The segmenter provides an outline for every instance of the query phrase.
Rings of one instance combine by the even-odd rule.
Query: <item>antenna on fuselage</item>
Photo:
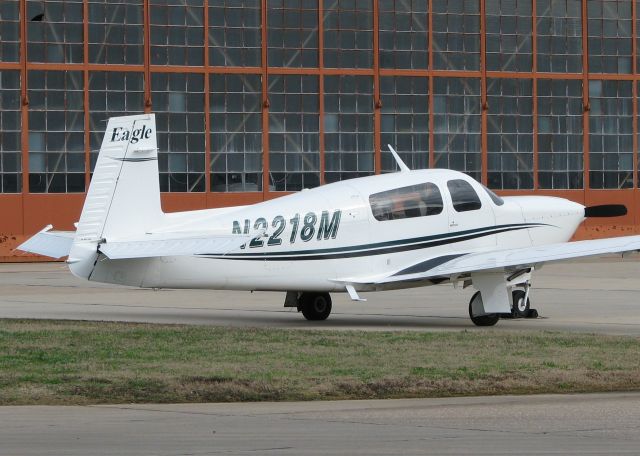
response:
[[[390,144],[388,144],[388,148],[389,150],[392,154],[396,162],[400,169],[400,172],[407,172],[411,171],[403,161],[398,154]]]

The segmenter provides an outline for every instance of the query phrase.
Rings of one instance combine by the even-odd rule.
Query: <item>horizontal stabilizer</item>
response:
[[[26,252],[33,253],[58,259],[68,255],[74,240],[75,232],[59,231],[50,231],[53,225],[49,225],[16,248]]]
[[[209,254],[223,255],[234,251],[254,238],[256,234],[249,235],[211,235],[191,236],[159,238],[150,234],[149,239],[142,238],[126,240],[110,241],[100,244],[99,251],[111,259],[125,259],[176,256],[187,256]]]

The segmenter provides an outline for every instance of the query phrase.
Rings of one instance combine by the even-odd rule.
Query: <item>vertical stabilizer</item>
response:
[[[163,215],[161,208],[159,184],[155,116],[151,114],[111,118],[108,123],[98,158],[78,225],[74,242],[68,261],[74,274],[87,277],[93,268],[97,244],[103,239],[116,239],[120,237],[141,234],[160,223]]]

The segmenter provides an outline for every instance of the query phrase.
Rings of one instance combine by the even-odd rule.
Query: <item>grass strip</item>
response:
[[[0,320],[0,404],[42,404],[157,403],[231,401],[265,401],[433,397],[473,395],[625,391],[640,390],[640,337],[631,337],[534,331],[475,330],[448,332],[417,332],[313,331],[208,327],[119,323],[28,320]]]

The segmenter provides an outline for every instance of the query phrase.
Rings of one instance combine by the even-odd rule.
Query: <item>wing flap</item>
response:
[[[52,231],[52,225],[49,225],[42,230],[17,247],[16,249],[57,259],[61,258],[68,255],[74,240],[75,232],[59,231]]]
[[[235,250],[250,241],[256,234],[250,235],[210,235],[177,237],[173,234],[167,238],[134,239],[128,240],[107,241],[99,245],[99,251],[104,254],[110,259],[126,259],[173,256],[186,256],[210,254],[223,255]]]
[[[508,268],[515,269],[550,262],[570,259],[634,251],[640,250],[640,236],[626,236],[628,237],[613,238],[562,243],[515,249],[510,249],[465,255],[429,270],[430,274],[436,276],[445,274],[449,275],[476,271]]]
[[[578,258],[636,251],[640,251],[640,236],[626,236],[622,237],[552,244],[540,246],[511,249],[504,249],[484,252],[449,255],[428,258],[406,266],[390,274],[366,277],[343,279],[351,283],[377,285],[388,284],[396,282],[415,281],[457,276],[461,274],[483,271],[508,271],[521,269],[550,262]]]

